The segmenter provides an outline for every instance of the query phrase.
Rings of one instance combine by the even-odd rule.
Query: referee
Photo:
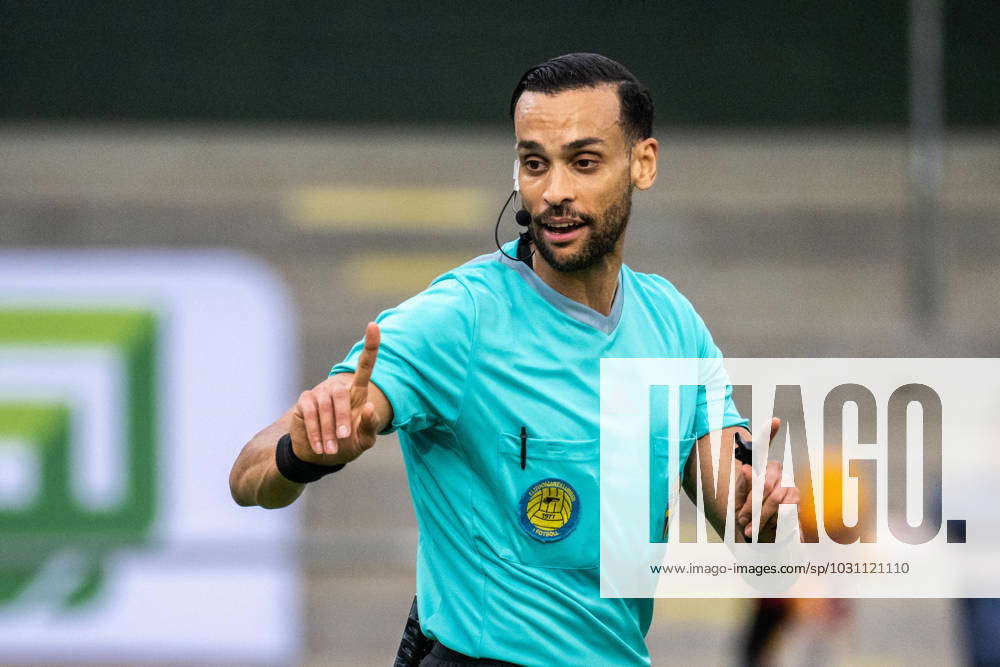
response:
[[[372,447],[378,435],[398,430],[418,525],[417,598],[421,631],[435,643],[420,665],[512,664],[523,665],[648,665],[645,641],[653,610],[652,600],[599,597],[599,362],[602,357],[720,357],[720,353],[700,316],[670,282],[657,275],[637,273],[622,262],[633,189],[651,188],[657,176],[658,141],[652,137],[653,105],[647,89],[621,64],[597,54],[576,53],[557,57],[528,70],[514,88],[511,104],[526,235],[438,277],[425,291],[381,314],[325,382],[302,393],[294,407],[246,444],[229,476],[232,493],[239,504],[279,507],[293,503],[308,483],[342,468]],[[693,447],[708,441],[704,394],[683,397],[680,424],[685,489],[692,495],[695,482]],[[761,526],[774,534],[778,504],[798,502],[798,490],[780,486],[780,467],[774,462],[767,469]],[[749,466],[743,466],[736,482],[737,540],[749,533]],[[727,395],[723,424],[726,443],[746,424]],[[706,511],[717,526],[727,508],[709,506]]]

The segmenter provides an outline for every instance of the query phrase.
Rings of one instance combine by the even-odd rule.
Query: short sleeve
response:
[[[734,426],[749,426],[749,420],[742,417],[738,411],[732,398],[732,387],[724,367],[722,354],[700,316],[696,316],[696,324],[699,328],[700,347],[699,356],[704,361],[701,367],[705,382],[698,389],[695,422],[695,437],[700,438],[711,432]]]
[[[456,420],[460,411],[476,337],[476,306],[470,291],[457,278],[443,278],[424,291],[394,308],[382,312],[375,320],[380,326],[380,345],[371,380],[385,394],[393,409],[393,423],[383,432],[388,433],[398,429],[417,431],[439,424],[449,424]],[[364,341],[359,341],[352,348],[344,360],[334,366],[329,373],[355,372]]]

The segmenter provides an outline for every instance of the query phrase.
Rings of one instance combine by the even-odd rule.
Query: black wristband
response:
[[[284,477],[290,481],[303,484],[313,482],[325,476],[336,472],[343,468],[346,464],[325,465],[317,464],[301,460],[294,453],[290,434],[286,433],[278,440],[275,457],[277,469]]]

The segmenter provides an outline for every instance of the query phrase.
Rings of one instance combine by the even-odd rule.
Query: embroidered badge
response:
[[[530,537],[543,542],[551,542],[560,540],[568,536],[576,528],[580,513],[580,502],[574,489],[568,482],[555,478],[549,478],[540,481],[528,488],[522,496],[518,507],[519,525]]]

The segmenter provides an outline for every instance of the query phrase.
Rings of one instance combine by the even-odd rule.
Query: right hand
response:
[[[302,460],[324,465],[332,465],[350,462],[373,446],[377,433],[377,427],[374,404],[368,400],[369,382],[378,352],[380,334],[378,325],[372,322],[366,326],[364,346],[352,379],[345,375],[332,376],[312,389],[303,392],[293,409],[290,434],[294,453]]]

